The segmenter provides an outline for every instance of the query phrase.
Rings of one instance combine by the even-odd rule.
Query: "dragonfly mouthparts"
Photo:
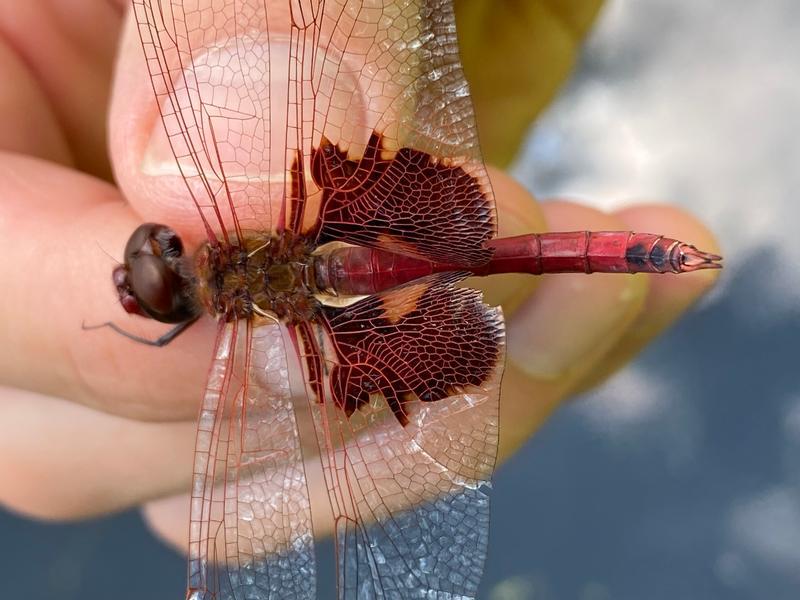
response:
[[[700,251],[693,245],[682,243],[679,247],[681,263],[681,272],[689,272],[704,269],[718,269],[723,267],[720,263],[722,256],[711,253]]]

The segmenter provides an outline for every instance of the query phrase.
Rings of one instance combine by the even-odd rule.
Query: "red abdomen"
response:
[[[596,272],[619,273],[680,273],[706,268],[719,268],[719,256],[699,251],[693,246],[661,235],[623,231],[606,231],[600,232],[580,231],[533,234],[490,240],[486,246],[494,252],[489,261],[471,266],[444,263],[382,250],[355,246],[338,248],[326,256],[318,257],[314,265],[315,278],[319,287],[340,295],[357,295],[372,294],[430,274],[451,271],[465,271],[478,276],[505,273],[517,273],[540,274],[573,272],[592,273]]]

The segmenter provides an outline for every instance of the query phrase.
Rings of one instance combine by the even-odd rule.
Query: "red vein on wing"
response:
[[[355,475],[355,468],[349,452],[355,452],[367,471],[367,477],[372,477],[367,468],[368,463],[357,440],[357,433],[352,430],[350,419],[344,416],[344,410],[337,411],[337,428],[340,432],[346,429],[351,432],[353,444],[347,445],[343,434],[339,436],[342,443],[342,471],[344,472],[347,492],[353,511],[352,515],[345,515],[346,520],[353,522],[357,533],[363,542],[360,546],[366,550],[372,564],[377,565],[377,560],[369,542],[370,537],[367,531],[367,521],[371,526],[380,527],[386,534],[387,529],[375,513],[375,510],[367,500],[368,496],[362,485],[361,478]],[[405,558],[401,549],[388,534],[384,538],[395,548],[397,556],[401,557],[409,572],[420,585],[423,584],[414,573],[412,566]],[[322,320],[330,341],[337,350],[337,356],[347,356],[339,350],[342,346],[333,333],[327,320]],[[395,523],[398,531],[403,531],[395,519],[394,512],[385,504],[382,494],[377,493],[381,499],[379,505],[385,508],[388,516],[385,520]],[[367,519],[356,499],[356,489],[364,500],[363,504],[368,507]],[[406,387],[411,388],[398,372],[397,376]],[[376,359],[371,365],[386,364],[382,361],[378,361],[377,356],[373,355]],[[337,488],[341,494],[342,486],[337,475]],[[380,569],[373,569],[380,581]],[[350,384],[349,379],[345,388],[349,388]],[[382,583],[379,589],[384,590]],[[340,472],[337,465],[336,473]],[[345,553],[349,548],[345,547]],[[346,585],[341,589],[347,589]],[[385,379],[382,373],[381,378]],[[382,456],[380,460],[385,460]]]
[[[220,154],[213,123],[209,117],[208,122],[214,149],[220,171],[221,178],[230,210],[231,210],[231,216],[239,245],[243,245],[244,238],[236,212],[227,177],[225,175],[223,163]]]
[[[188,157],[195,165],[198,175],[210,198],[225,241],[228,242],[224,223],[215,201],[213,192],[197,157],[198,153],[188,132],[188,127],[183,114],[175,97],[176,94],[174,84],[169,75],[170,71],[165,52],[160,41],[162,33],[173,42],[182,74],[186,71],[177,42],[166,27],[167,21],[159,3],[158,14],[160,18],[156,20],[155,13],[151,2],[141,2],[140,5],[145,13],[146,22],[137,21],[140,30],[145,25],[149,32],[155,57],[159,65],[158,73],[153,71],[150,60],[146,58],[146,64],[151,76],[151,84],[163,124],[171,117],[180,124],[179,131],[189,151]],[[173,136],[164,126],[168,143],[176,159],[176,164],[194,204],[204,225],[205,232],[209,240],[214,244],[217,238],[204,213],[201,205],[190,185],[181,162],[178,158],[181,154],[176,149]],[[155,83],[156,77],[163,81],[166,97],[172,109],[172,114],[166,113],[158,99],[162,96],[157,89]],[[194,109],[192,113],[197,127]],[[174,14],[171,25],[175,26]],[[191,95],[187,94],[192,107]],[[158,21],[162,25],[159,30]],[[198,127],[198,132],[202,130]]]

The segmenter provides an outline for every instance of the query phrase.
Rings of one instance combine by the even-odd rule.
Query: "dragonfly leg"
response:
[[[136,342],[151,346],[162,347],[168,344],[200,318],[195,316],[195,318],[178,324],[163,335],[153,340],[136,335],[124,330],[113,322],[107,322],[97,325],[89,326],[82,324],[82,330],[93,330],[108,327],[123,336]]]

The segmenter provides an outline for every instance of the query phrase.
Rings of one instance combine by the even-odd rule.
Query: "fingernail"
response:
[[[203,47],[204,40],[197,40],[199,46],[189,65],[171,82],[172,94],[168,96],[166,85],[162,83],[157,100],[169,131],[165,132],[160,119],[155,119],[143,157],[142,170],[146,176],[195,176],[201,168],[206,174],[219,171],[218,162],[223,164],[227,180],[284,179],[286,117],[284,113],[276,110],[269,113],[270,106],[287,106],[289,44],[281,41],[268,41],[265,33],[261,38],[255,33],[231,38],[219,46]],[[240,46],[246,46],[254,62],[245,64],[239,58]],[[179,132],[188,128],[188,138]],[[263,103],[268,96],[270,104]]]
[[[644,303],[648,283],[646,277],[609,274],[559,274],[546,277],[533,297],[520,307],[510,320],[507,327],[507,340],[509,359],[530,376],[546,380],[556,379],[579,373],[591,367],[594,357],[602,356],[616,342],[639,313]]]

